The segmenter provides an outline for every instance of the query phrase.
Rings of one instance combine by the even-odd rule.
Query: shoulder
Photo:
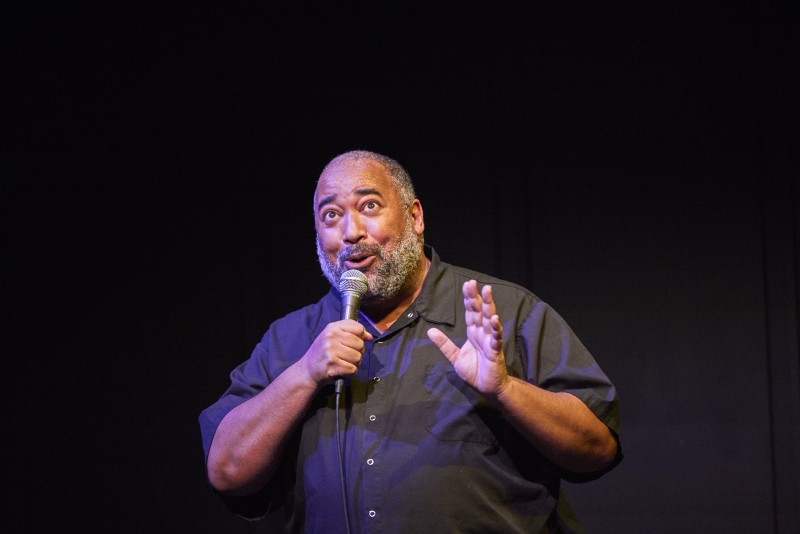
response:
[[[525,303],[531,308],[528,311],[538,304],[544,304],[538,296],[528,289],[520,285],[483,273],[462,267],[450,265],[446,267],[451,269],[454,275],[456,285],[459,289],[463,283],[469,280],[476,280],[479,286],[488,285],[492,286],[492,292],[498,308],[510,305]]]
[[[286,331],[314,329],[324,317],[328,314],[330,306],[326,301],[328,297],[327,295],[318,302],[304,307],[289,313],[283,317],[276,320],[270,325],[270,330],[274,330],[280,332]]]
[[[330,322],[337,319],[336,298],[329,292],[317,302],[294,311],[274,321],[265,334],[262,343],[278,340],[305,339],[309,337],[313,338]]]
[[[458,306],[462,299],[461,292],[462,285],[469,280],[476,280],[479,290],[486,285],[491,285],[492,293],[498,316],[506,323],[506,328],[513,327],[507,331],[509,335],[518,334],[527,320],[533,313],[535,309],[548,306],[530,290],[518,284],[493,276],[463,267],[442,263],[443,269],[452,273],[455,300],[457,309],[464,309]]]

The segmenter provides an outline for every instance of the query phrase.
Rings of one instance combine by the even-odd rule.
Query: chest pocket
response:
[[[504,421],[498,412],[475,390],[459,378],[449,362],[427,366],[425,377],[425,389],[432,398],[427,402],[426,427],[428,431],[442,441],[458,441],[492,445],[497,443],[496,432],[501,431]]]

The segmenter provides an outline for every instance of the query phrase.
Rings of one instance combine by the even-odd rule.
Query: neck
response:
[[[407,289],[401,290],[397,296],[389,301],[375,302],[363,302],[361,310],[364,315],[381,334],[385,332],[414,301],[421,292],[424,280],[430,267],[430,260],[422,255],[419,263],[419,267],[409,279]]]

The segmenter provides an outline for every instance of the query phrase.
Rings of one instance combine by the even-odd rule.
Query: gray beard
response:
[[[338,289],[340,277],[347,269],[344,265],[345,259],[355,254],[365,253],[375,255],[377,260],[377,267],[370,266],[364,273],[367,277],[369,288],[363,299],[367,301],[384,301],[394,298],[402,289],[416,269],[423,250],[423,242],[414,231],[409,217],[406,221],[406,226],[392,250],[386,250],[378,245],[356,244],[348,247],[338,254],[336,262],[332,262],[321,248],[319,238],[316,239],[316,249],[322,271],[333,287]]]

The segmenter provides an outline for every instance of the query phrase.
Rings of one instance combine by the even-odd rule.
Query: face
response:
[[[419,267],[422,256],[422,233],[424,229],[421,206],[417,200],[405,210],[390,177],[381,164],[367,160],[340,162],[327,168],[319,180],[315,196],[315,209],[317,236],[317,252],[323,272],[334,287],[338,287],[340,275],[348,269],[358,269],[368,277],[369,291],[364,297],[365,302],[391,299],[401,292]]]

